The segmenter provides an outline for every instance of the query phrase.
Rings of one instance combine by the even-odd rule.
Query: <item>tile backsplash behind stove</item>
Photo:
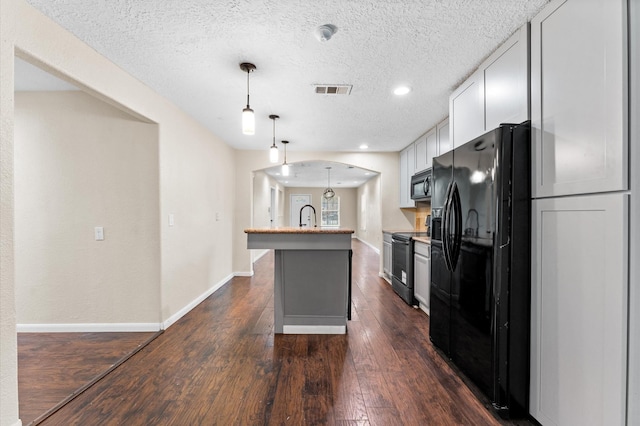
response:
[[[427,216],[431,214],[431,209],[430,205],[426,206],[421,206],[416,208],[414,228],[417,231],[426,231],[426,225],[425,223]]]

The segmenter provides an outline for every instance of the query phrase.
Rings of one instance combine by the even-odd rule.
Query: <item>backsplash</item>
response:
[[[414,229],[417,231],[426,231],[426,225],[425,223],[427,216],[431,214],[431,206],[416,207]]]

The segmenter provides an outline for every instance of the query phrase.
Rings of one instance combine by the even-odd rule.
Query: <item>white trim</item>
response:
[[[20,419],[12,426],[22,426],[23,424],[21,420]]]
[[[355,239],[356,237],[359,241],[368,246],[372,249],[379,255],[380,255],[380,250],[376,247],[374,246],[370,243],[364,240],[359,237],[356,236]]]
[[[283,334],[346,334],[346,326],[327,326],[305,325],[283,325]]]
[[[196,298],[180,310],[171,316],[166,320],[162,323],[164,331],[172,325],[212,294],[230,280],[237,274],[231,274],[224,278],[216,284]]]
[[[378,275],[390,284],[391,284],[391,281],[389,277],[384,273],[379,273]]]
[[[232,274],[232,276],[245,277],[251,277],[255,274],[254,273],[253,271],[248,271],[246,272],[236,272]]]
[[[69,324],[16,324],[16,331],[19,333],[45,333],[68,332],[155,332],[161,330],[161,323],[71,323]]]

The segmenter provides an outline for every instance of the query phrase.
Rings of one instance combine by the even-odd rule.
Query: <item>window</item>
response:
[[[330,199],[322,198],[321,209],[321,226],[326,227],[340,227],[340,201],[339,196],[335,196]]]

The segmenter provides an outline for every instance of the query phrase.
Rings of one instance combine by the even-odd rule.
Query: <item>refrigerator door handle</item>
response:
[[[452,192],[451,194],[454,218],[453,244],[450,262],[451,264],[452,270],[456,268],[461,249],[462,227],[462,215],[460,195],[457,184],[454,181],[452,188]]]
[[[444,257],[445,265],[450,272],[454,271],[453,270],[451,262],[451,256],[449,243],[450,221],[451,195],[452,183],[449,183],[446,194],[443,212],[442,223],[443,221],[442,229],[442,233],[443,253]]]

